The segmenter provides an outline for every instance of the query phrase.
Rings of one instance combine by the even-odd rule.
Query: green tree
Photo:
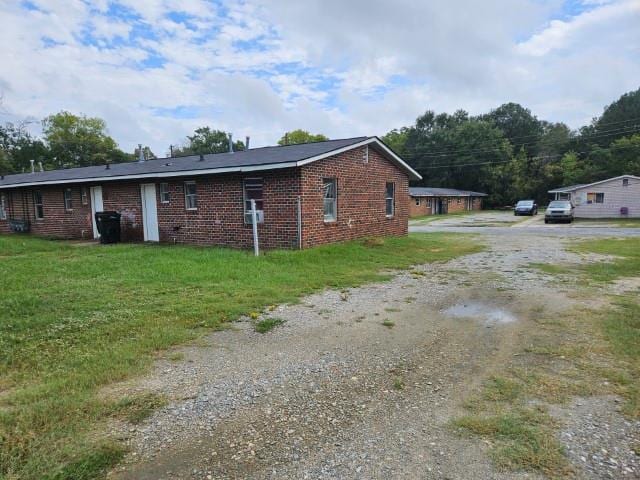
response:
[[[404,155],[406,143],[408,138],[409,130],[406,126],[401,128],[392,130],[382,137],[382,141],[387,145],[395,152],[400,155]]]
[[[51,169],[51,155],[49,150],[42,141],[31,136],[26,129],[25,124],[17,125],[8,123],[0,127],[0,150],[4,152],[4,158],[2,166],[0,168],[0,173],[19,173],[25,171],[29,171],[31,167],[31,160],[42,163]]]
[[[220,130],[214,130],[207,126],[196,128],[193,135],[187,136],[187,141],[182,147],[174,148],[174,156],[178,156],[207,154],[224,153],[229,151],[229,134]],[[240,151],[245,149],[244,143],[240,141],[233,142],[233,151]]]
[[[607,146],[617,139],[638,132],[638,120],[640,117],[640,89],[623,94],[618,100],[605,107],[603,114],[593,122],[592,127],[582,132],[597,135],[593,138],[593,142],[601,146]]]
[[[608,173],[612,176],[617,176],[627,174],[640,176],[640,134],[636,134],[628,137],[621,138],[612,143],[609,148],[611,157],[608,167]]]
[[[516,149],[517,151],[524,146],[528,152],[537,153],[537,144],[544,131],[543,124],[532,114],[530,110],[516,103],[505,103],[480,118],[489,121],[503,132],[505,136]]]
[[[67,111],[63,111],[46,117],[42,122],[44,139],[49,148],[52,161],[59,167],[72,167],[102,164],[108,160],[117,161],[127,157],[119,149],[114,139],[108,135],[105,121],[99,118],[82,115],[75,115]]]
[[[301,129],[297,129],[289,132],[286,132],[278,142],[278,146],[308,143],[326,141],[330,139],[322,134],[312,134],[307,131]]]

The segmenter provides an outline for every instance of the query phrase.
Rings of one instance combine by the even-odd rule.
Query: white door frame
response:
[[[101,186],[94,186],[90,188],[91,213],[92,215],[93,237],[95,239],[100,238],[95,219],[96,212],[104,211],[103,199]]]
[[[141,184],[142,219],[144,235],[144,241],[159,242],[159,231],[157,209],[156,183],[148,183],[146,184]]]

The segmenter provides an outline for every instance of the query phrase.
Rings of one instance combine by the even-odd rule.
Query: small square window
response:
[[[188,181],[184,183],[185,202],[185,206],[186,210],[197,210],[198,207],[197,202],[197,189],[195,181]]]
[[[420,197],[416,197],[415,200],[415,204],[416,206],[420,206],[421,202],[421,201]]]
[[[629,184],[629,180],[628,178],[624,178],[622,181],[622,185],[623,187],[627,187]]]
[[[168,183],[160,183],[160,199],[161,203],[166,204],[170,203],[170,198],[169,187]]]
[[[335,178],[323,178],[323,200],[324,222],[331,222],[336,221],[337,217],[337,183]]]
[[[70,211],[73,209],[72,194],[72,188],[68,188],[64,190],[64,206],[66,211]]]
[[[395,191],[395,184],[392,182],[387,182],[385,190],[385,207],[386,217],[390,217],[394,216],[395,202],[394,203]]]

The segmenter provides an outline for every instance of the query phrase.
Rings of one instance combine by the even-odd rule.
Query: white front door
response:
[[[159,232],[157,212],[156,188],[155,184],[141,184],[142,212],[143,220],[144,240],[148,241],[159,242]]]
[[[94,240],[100,237],[95,220],[95,216],[96,212],[101,212],[104,210],[102,192],[102,187],[100,186],[90,187],[91,205],[93,233]]]

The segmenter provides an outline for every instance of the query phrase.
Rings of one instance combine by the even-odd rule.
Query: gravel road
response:
[[[450,419],[461,413],[461,401],[496,366],[508,360],[534,325],[531,312],[541,307],[558,313],[572,305],[570,293],[549,285],[549,279],[527,264],[537,262],[599,261],[565,252],[561,238],[545,236],[524,244],[520,237],[487,235],[481,239],[490,246],[486,251],[439,264],[426,265],[399,274],[389,281],[339,292],[329,290],[306,298],[298,305],[280,306],[268,315],[286,320],[283,325],[266,334],[255,333],[249,321],[235,323],[233,329],[211,334],[198,344],[177,349],[183,356],[181,361],[159,360],[150,376],[114,388],[113,394],[155,391],[167,396],[171,402],[140,426],[112,425],[113,434],[129,443],[132,454],[108,477],[120,479],[217,479],[222,478],[291,479],[537,479],[537,474],[495,471],[487,455],[488,444],[457,435],[449,426]],[[626,478],[638,478],[640,467],[630,445],[636,442],[640,425],[626,422],[612,409],[608,430],[597,429],[602,438],[587,434],[600,420],[590,416],[602,406],[582,407],[571,410],[572,418],[561,437],[580,469],[595,478],[616,478],[599,475],[591,455],[580,461],[583,450],[596,451],[601,445],[618,445],[615,460]],[[472,313],[460,315],[468,307]]]

